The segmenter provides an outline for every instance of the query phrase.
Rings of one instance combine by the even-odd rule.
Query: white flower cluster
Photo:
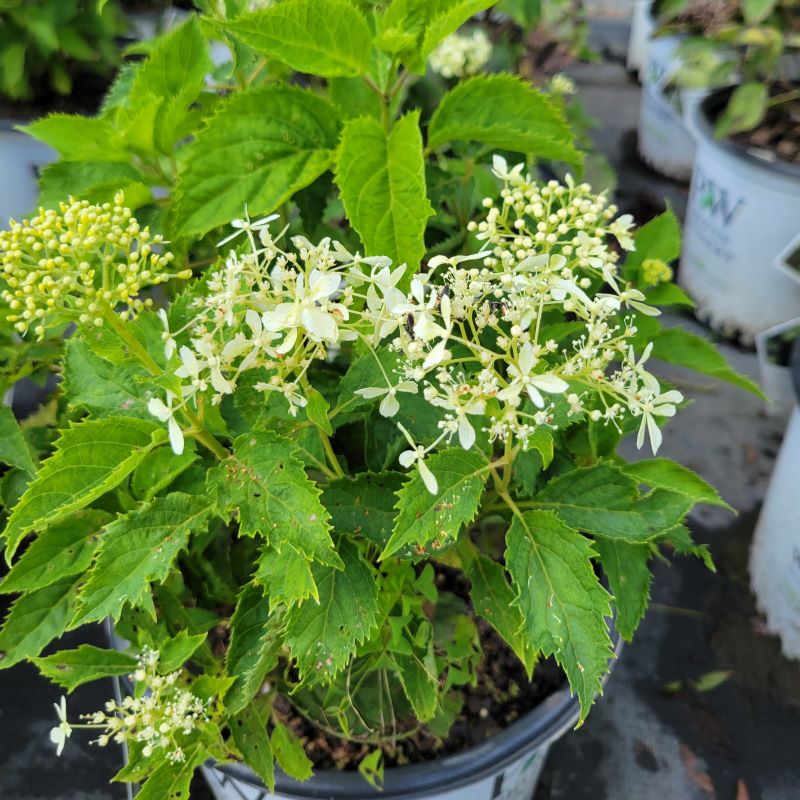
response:
[[[200,723],[208,721],[206,710],[207,704],[188,690],[178,687],[179,672],[161,675],[156,671],[160,654],[156,651],[145,647],[138,659],[140,665],[130,679],[136,683],[135,696],[126,695],[120,703],[109,701],[104,710],[83,716],[87,724],[70,724],[67,719],[65,698],[55,707],[60,724],[51,730],[50,738],[57,746],[57,755],[61,754],[66,740],[75,728],[103,730],[94,743],[105,747],[111,740],[117,743],[134,742],[142,744],[142,755],[147,758],[157,749],[167,750],[167,758],[172,764],[185,761],[185,754],[179,742],[180,737],[190,735]]]
[[[307,404],[308,370],[313,361],[333,356],[342,342],[359,339],[369,346],[394,331],[398,323],[388,310],[406,298],[396,287],[406,267],[391,270],[391,260],[382,256],[365,258],[347,252],[339,243],[326,238],[316,246],[300,235],[292,238],[293,250],[281,250],[267,227],[275,216],[255,221],[234,220],[235,233],[219,244],[224,245],[237,235],[246,234],[251,251],[241,256],[232,250],[222,267],[210,275],[205,295],[194,303],[195,317],[180,331],[168,331],[166,314],[162,312],[165,329],[166,354],[178,363],[174,374],[181,380],[180,393],[168,392],[165,400],[154,398],[149,402],[150,413],[168,424],[173,449],[179,454],[183,449],[183,432],[174,415],[189,404],[195,411],[204,394],[210,393],[212,403],[219,403],[224,395],[233,393],[243,372],[259,369],[266,379],[255,384],[256,391],[282,394],[293,416]],[[188,331],[191,346],[177,346],[174,338]]]
[[[443,40],[431,54],[429,58],[429,64],[432,70],[445,78],[460,78],[476,74],[490,59],[492,52],[492,44],[486,32],[481,28],[474,28],[470,32],[452,34]]]
[[[247,235],[251,252],[230,255],[224,265],[209,277],[205,294],[193,302],[196,315],[181,331],[165,331],[167,356],[174,359],[180,390],[150,401],[151,413],[168,423],[174,450],[182,451],[183,434],[174,412],[190,402],[196,410],[208,395],[213,403],[233,392],[245,370],[261,370],[255,389],[282,394],[293,415],[308,403],[308,370],[314,360],[329,358],[343,342],[358,342],[381,364],[382,385],[361,387],[356,393],[378,401],[381,415],[394,418],[400,410],[399,394],[421,392],[439,421],[440,435],[425,446],[399,425],[410,446],[398,458],[405,468],[416,464],[430,492],[437,492],[437,481],[424,460],[435,449],[456,439],[465,450],[473,447],[481,430],[487,440],[504,442],[508,454],[528,447],[536,432],[582,417],[619,427],[626,413],[640,419],[638,445],[648,436],[655,453],[662,442],[657,418],[672,416],[683,397],[675,390],[662,390],[658,380],[644,368],[653,347],[648,346],[638,360],[631,344],[637,332],[631,310],[656,315],[641,291],[622,283],[609,236],[628,251],[634,247],[630,216],[616,217],[617,209],[585,184],[536,183],[520,164],[511,168],[498,156],[493,171],[503,182],[499,205],[486,197],[487,219],[469,226],[487,249],[475,255],[431,258],[427,271],[414,275],[407,294],[397,289],[406,267],[392,268],[389,258],[355,256],[327,237],[316,246],[299,236],[292,239],[295,250],[281,250],[267,227],[274,218],[234,221],[235,236]],[[388,347],[395,355],[396,367],[385,370],[376,350]],[[178,348],[174,337],[188,333],[189,343]]]

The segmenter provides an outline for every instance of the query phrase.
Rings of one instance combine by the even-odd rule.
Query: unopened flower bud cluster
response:
[[[432,70],[445,78],[459,78],[474,75],[488,62],[492,54],[492,44],[486,32],[481,28],[474,28],[469,32],[452,34],[443,40],[431,54],[429,58],[429,64]]]
[[[20,333],[31,331],[42,338],[49,327],[72,321],[101,326],[106,313],[124,305],[124,316],[134,314],[152,302],[140,298],[140,291],[148,286],[162,283],[174,277],[190,277],[188,272],[176,274],[168,270],[174,255],[159,252],[162,239],[138,223],[124,203],[124,195],[118,194],[113,202],[97,205],[75,200],[60,203],[58,209],[41,209],[33,218],[10,222],[9,230],[0,232],[0,296],[12,312],[8,317]]]

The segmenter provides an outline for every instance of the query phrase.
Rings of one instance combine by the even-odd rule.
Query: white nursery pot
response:
[[[775,267],[773,262],[797,233],[800,216],[800,168],[778,161],[771,162],[755,156],[729,141],[715,141],[709,120],[725,101],[728,92],[715,92],[696,108],[693,117],[698,146],[686,215],[679,281],[697,303],[700,316],[706,318],[711,326],[726,333],[739,333],[747,340],[752,340],[756,333],[796,317],[800,308],[800,285]]]
[[[631,21],[631,26],[627,56],[627,69],[640,76],[645,65],[647,44],[655,29],[656,24],[652,14],[652,0],[636,0],[634,4]]]
[[[19,218],[33,210],[36,206],[38,195],[37,179],[40,169],[55,159],[56,153],[48,146],[13,128],[16,122],[0,119],[0,227],[5,228],[10,218]]]
[[[796,398],[792,379],[792,370],[788,363],[776,363],[774,356],[770,351],[775,349],[771,342],[776,338],[785,333],[794,338],[800,337],[800,316],[785,323],[778,325],[756,334],[755,343],[759,366],[760,386],[770,402],[767,408],[769,413],[781,415],[790,411],[796,402]]]
[[[767,629],[781,638],[783,653],[787,656],[800,659],[800,506],[797,502],[798,480],[800,473],[800,409],[795,407],[780,451],[756,528],[750,559],[751,584],[760,610],[765,616]]]
[[[650,39],[646,44],[645,66],[641,74],[642,86],[638,132],[638,142],[639,154],[646,163],[661,174],[683,181],[690,179],[695,151],[695,141],[685,121],[684,105],[692,106],[701,100],[707,92],[695,90],[688,92],[676,88],[674,79],[681,66],[678,50],[683,40],[681,36],[665,36]]]

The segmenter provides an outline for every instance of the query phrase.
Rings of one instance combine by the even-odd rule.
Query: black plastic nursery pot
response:
[[[712,92],[692,113],[692,126],[697,146],[686,218],[679,281],[697,303],[699,315],[725,334],[740,334],[745,341],[752,341],[755,334],[796,317],[800,302],[800,280],[793,280],[776,265],[781,254],[797,235],[800,209],[800,167],[773,157],[769,153],[747,148],[730,139],[716,140],[713,130],[714,121],[730,96],[732,87]]]
[[[271,793],[250,769],[240,764],[207,764],[203,769],[209,785],[217,800],[353,800],[415,800],[422,797],[431,800],[498,800],[502,798],[531,798],[550,745],[574,727],[579,717],[579,703],[565,684],[539,705],[498,734],[467,750],[429,762],[386,769],[382,790],[373,789],[359,773],[319,769],[307,782],[300,783],[277,771],[275,794]],[[608,677],[622,649],[622,641],[612,624],[611,633],[614,650],[604,682]]]

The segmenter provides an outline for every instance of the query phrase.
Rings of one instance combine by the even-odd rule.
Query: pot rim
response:
[[[451,790],[472,784],[498,772],[524,755],[560,737],[578,720],[580,711],[578,698],[570,694],[567,682],[562,687],[529,712],[497,734],[466,750],[432,761],[386,769],[381,791],[374,790],[376,798],[391,800],[413,796],[424,797],[445,789]],[[358,771],[316,770],[308,782],[298,782],[276,768],[275,791],[293,800],[362,800],[371,789]],[[209,761],[207,765],[230,777],[259,788],[266,788],[250,769],[240,763],[224,764]],[[623,641],[611,619],[610,630],[613,651],[607,671],[602,682],[604,687],[623,646]]]
[[[698,137],[708,144],[722,150],[735,158],[756,167],[772,173],[800,180],[800,166],[789,163],[776,158],[773,160],[757,155],[754,151],[736,143],[729,136],[721,140],[715,138],[711,119],[715,112],[719,111],[724,103],[735,89],[735,85],[713,89],[704,100],[696,104],[693,110],[693,126]]]

